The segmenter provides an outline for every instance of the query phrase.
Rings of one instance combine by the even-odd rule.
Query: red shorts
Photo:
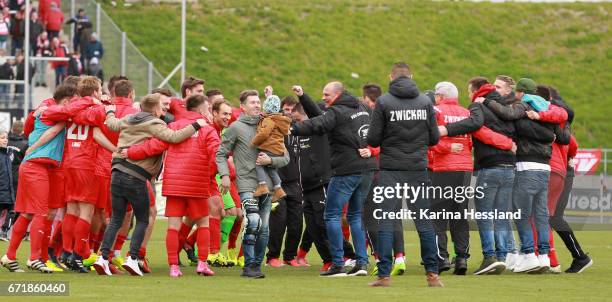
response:
[[[166,217],[179,217],[188,216],[189,219],[193,221],[209,215],[208,204],[208,199],[204,198],[181,197],[173,196],[167,196],[165,214]]]
[[[112,208],[110,194],[110,177],[100,176],[97,177],[98,193],[96,205],[96,208],[101,209],[105,209],[108,213]]]
[[[93,170],[65,169],[66,193],[66,200],[69,202],[79,202],[91,204],[95,206],[98,200],[98,195],[99,185],[97,184],[98,180],[98,176],[95,175]]]
[[[46,215],[49,209],[50,183],[51,171],[53,167],[47,164],[39,163],[31,161],[27,161],[20,165],[18,177],[19,177],[19,181],[14,212],[39,215]]]
[[[52,168],[50,171],[50,181],[49,204],[49,209],[58,209],[66,207],[65,188],[65,177],[64,170],[57,168]]]
[[[155,198],[156,194],[154,190],[150,181],[147,181],[147,185],[149,196],[149,204],[150,208],[153,207],[155,207]],[[112,205],[113,204],[109,205],[109,210],[107,211],[109,214],[112,213]],[[127,209],[128,212],[133,210],[130,204],[128,204]]]

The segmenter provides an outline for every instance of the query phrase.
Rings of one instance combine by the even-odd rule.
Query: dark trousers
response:
[[[324,216],[326,195],[326,186],[322,186],[314,190],[304,191],[304,218],[306,225],[306,230],[303,237],[301,247],[304,250],[308,251],[311,247],[305,245],[309,242],[314,244],[320,256],[324,263],[328,263],[333,260],[329,251],[329,244],[326,231],[326,224],[324,220]]]
[[[409,210],[416,213],[413,218],[419,236],[420,242],[421,259],[424,264],[426,272],[438,273],[438,269],[436,236],[432,221],[429,219],[420,217],[419,213],[423,210],[430,209],[430,200],[419,195],[415,200],[407,200],[407,206]],[[379,254],[378,271],[378,277],[389,277],[393,262],[393,256],[392,252],[393,242],[393,234],[397,228],[397,224],[394,219],[386,219],[382,218],[378,220],[378,241],[376,250]],[[380,185],[386,187],[394,187],[398,184],[408,184],[408,186],[418,187],[429,184],[428,174],[426,170],[424,171],[380,171]],[[402,198],[398,195],[391,198],[386,198],[379,205],[378,210],[385,212],[399,212],[402,208]]]
[[[285,237],[284,249],[283,254],[283,259],[287,261],[293,260],[297,254],[297,249],[301,238],[303,226],[302,194],[299,182],[292,182],[290,183],[283,183],[282,186],[287,195],[284,199],[280,200],[278,205],[275,210],[270,213],[270,233],[269,237],[267,259],[279,258],[283,241],[283,237]]]
[[[130,242],[130,255],[133,259],[138,257],[140,248],[149,222],[149,215],[150,205],[148,190],[146,182],[130,175],[117,170],[113,170],[111,178],[111,187],[112,209],[111,220],[105,231],[101,247],[102,255],[105,259],[109,259],[110,250],[115,240],[118,231],[123,223],[128,203],[131,205],[136,219],[136,224]]]
[[[373,212],[378,206],[373,200],[373,190],[370,189],[364,204],[363,219],[367,238],[371,247],[372,253],[378,255],[376,248],[379,240],[378,237],[378,230],[377,221],[372,214]],[[393,251],[396,256],[399,252],[400,253],[405,255],[404,236],[402,220],[394,220],[395,225],[393,233]],[[379,184],[379,172],[375,172],[373,178],[371,187],[373,188]]]
[[[573,183],[574,177],[573,173],[569,173],[565,178],[563,190],[557,203],[554,215],[549,218],[550,225],[557,233],[562,240],[574,259],[583,258],[587,256],[583,251],[571,227],[564,218],[564,212],[569,200],[570,194],[573,187]]]
[[[448,239],[446,233],[449,229],[457,257],[466,259],[469,258],[469,224],[467,219],[465,219],[464,212],[468,207],[468,200],[462,200],[446,199],[441,196],[436,196],[437,198],[432,200],[431,207],[432,212],[441,212],[445,210],[447,212],[460,213],[462,219],[437,219],[433,220],[434,226],[438,240],[439,255],[445,259],[449,259],[449,253],[447,249],[447,245]],[[466,187],[470,185],[471,172],[459,171],[451,172],[433,172],[431,179],[433,187],[440,187],[444,190],[445,187],[453,188],[454,193],[456,187]]]
[[[1,229],[4,232],[8,232],[8,231],[12,226],[15,222],[19,214],[13,211],[14,205],[15,204],[0,204],[0,216],[2,212],[2,211],[6,210],[6,215],[3,223]]]

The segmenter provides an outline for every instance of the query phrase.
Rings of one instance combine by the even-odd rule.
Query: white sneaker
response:
[[[534,252],[529,254],[522,254],[520,257],[522,258],[518,261],[520,262],[515,265],[513,272],[517,273],[521,273],[528,272],[536,270],[540,268],[540,262],[536,256]]]
[[[137,259],[132,258],[132,256],[130,256],[126,258],[126,260],[122,266],[125,270],[129,272],[132,276],[143,276],[143,274],[139,267]]]
[[[102,256],[99,256],[96,261],[93,265],[94,268],[99,275],[106,275],[111,276],[112,274],[109,267],[109,261],[104,259]]]
[[[550,270],[550,260],[547,254],[542,254],[544,255],[538,255],[537,257],[539,264],[540,262],[540,266],[537,270],[531,271],[528,273],[539,274],[548,273]]]
[[[519,258],[519,254],[517,253],[507,253],[506,258],[505,265],[506,263],[506,269],[512,271],[514,270],[514,268],[516,265]]]

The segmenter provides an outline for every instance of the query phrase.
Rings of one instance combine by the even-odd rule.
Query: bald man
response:
[[[331,160],[332,176],[328,188],[324,215],[332,260],[332,264],[328,270],[320,274],[325,277],[352,276],[367,276],[367,265],[368,261],[365,242],[365,233],[361,218],[364,201],[370,187],[373,173],[377,166],[375,160],[371,155],[366,143],[370,120],[370,109],[346,91],[342,83],[338,82],[330,82],[323,88],[323,97],[328,108],[324,114],[296,124],[291,129],[292,135],[308,136],[328,134],[332,156]],[[342,209],[348,203],[347,219],[349,223],[356,255],[356,265],[348,272],[344,270],[343,251],[343,239],[341,227]]]

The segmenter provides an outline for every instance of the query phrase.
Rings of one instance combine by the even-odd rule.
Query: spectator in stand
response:
[[[67,72],[67,68],[69,63],[65,61],[55,61],[51,63],[52,67],[55,71],[55,83],[56,87],[61,84],[66,76]],[[68,57],[68,51],[67,47],[62,40],[55,36],[52,41],[52,47],[54,56],[60,58]]]
[[[89,62],[89,64],[87,70],[87,74],[99,78],[102,83],[103,83],[104,79],[103,70],[99,60],[97,57],[93,57]]]
[[[45,27],[49,36],[51,40],[54,38],[59,37],[59,32],[61,31],[64,20],[64,14],[61,10],[58,4],[52,1],[50,5],[50,10],[46,14],[44,20]],[[42,0],[40,1],[46,1]]]
[[[53,56],[53,52],[48,36],[47,32],[43,31],[39,36],[36,43],[36,57],[49,57]],[[46,73],[47,61],[39,60],[35,61],[36,70],[37,70],[35,82],[35,87],[42,86],[47,88],[46,79]]]
[[[72,76],[77,76],[77,77],[83,74],[83,67],[82,63],[80,59],[80,55],[78,51],[74,51],[70,56],[70,59],[68,63],[67,75]]]
[[[44,26],[40,19],[39,20],[38,14],[36,11],[32,11],[30,15],[30,51],[31,55],[36,55],[37,53],[37,47],[38,39],[40,36],[43,31],[44,33]]]
[[[104,52],[103,46],[101,42],[97,40],[97,34],[92,32],[89,42],[86,47],[84,55],[85,55],[86,62],[85,66],[89,67],[89,63],[94,57],[98,59],[98,64],[100,59],[102,59]]]
[[[55,4],[57,8],[61,8],[61,0],[39,0],[39,4],[38,8],[39,18],[44,21],[48,16],[52,4]]]
[[[0,49],[1,49],[5,50],[7,46],[7,42],[9,38],[10,32],[10,14],[9,17],[5,17],[8,13],[8,7],[4,7],[3,9],[2,16],[0,16]]]
[[[25,11],[22,7],[16,14],[12,16],[11,20],[11,24],[10,31],[12,43],[11,44],[11,56],[15,56],[17,49],[22,49],[23,47],[25,27],[24,19],[24,15]]]
[[[12,80],[15,78],[12,66],[14,61],[10,60],[6,60],[0,67],[0,80]],[[9,97],[11,86],[10,84],[0,84],[0,101],[4,103],[6,107],[8,107]],[[0,56],[6,56],[6,50],[0,48]]]
[[[21,51],[16,54],[16,58],[15,58],[17,66],[16,76],[16,80],[24,80],[25,76],[25,64],[24,55],[22,51]],[[24,92],[24,84],[15,84],[15,102],[20,103],[24,102],[23,94]],[[31,85],[33,77],[35,70],[35,68],[30,61],[30,71],[28,80]],[[32,85],[29,86],[30,92],[30,99],[28,100],[30,104],[29,108],[32,108],[31,99],[32,94],[31,93]]]
[[[65,23],[70,24],[75,23],[74,31],[73,44],[76,52],[78,50],[83,52],[83,49],[78,48],[82,45],[81,42],[81,36],[84,29],[93,27],[88,17],[83,9],[79,9],[77,15],[72,18]]]

